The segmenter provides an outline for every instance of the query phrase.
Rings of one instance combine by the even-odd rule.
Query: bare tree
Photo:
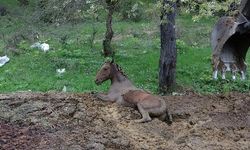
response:
[[[26,6],[29,5],[29,0],[18,0],[20,5],[22,6]]]
[[[159,91],[163,93],[166,93],[172,91],[176,84],[176,61],[177,57],[176,46],[175,23],[176,11],[176,3],[171,0],[163,0],[162,6],[163,4],[161,15],[161,23],[160,27],[161,39],[161,49],[159,65]]]
[[[118,0],[106,0],[107,8],[108,9],[108,13],[106,21],[106,27],[107,31],[106,29],[105,39],[103,41],[103,52],[105,57],[113,56],[114,54],[114,53],[113,49],[111,45],[111,41],[113,36],[112,23],[112,16],[115,10],[115,7],[118,2]]]
[[[5,16],[7,14],[7,10],[6,7],[5,7],[1,5],[0,6],[0,16]]]

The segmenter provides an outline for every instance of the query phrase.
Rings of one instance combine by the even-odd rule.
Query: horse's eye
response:
[[[104,68],[105,71],[109,70],[107,69],[109,68]]]

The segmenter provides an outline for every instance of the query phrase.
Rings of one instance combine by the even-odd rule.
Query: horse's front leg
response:
[[[112,97],[108,95],[100,93],[97,93],[95,96],[95,97],[104,101],[115,102],[115,99]]]

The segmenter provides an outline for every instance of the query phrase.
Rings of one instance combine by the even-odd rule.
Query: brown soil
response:
[[[91,149],[97,150],[112,149],[132,149],[147,149],[152,150],[156,149],[191,150],[246,150],[250,149],[250,94],[233,93],[225,95],[206,95],[188,94],[184,96],[172,96],[164,97],[174,118],[173,124],[169,125],[156,119],[151,122],[142,124],[132,121],[141,117],[138,111],[131,108],[119,106],[119,105],[102,102],[96,99],[90,94],[41,93],[14,93],[12,94],[0,94],[0,149],[70,149],[74,150]]]

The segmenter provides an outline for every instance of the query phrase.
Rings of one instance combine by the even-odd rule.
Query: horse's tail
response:
[[[173,121],[172,113],[171,115],[167,109],[166,114],[166,119],[165,119],[167,123],[167,124],[171,125]]]
[[[163,113],[161,112],[165,112],[165,114],[162,114],[161,120],[164,121],[168,122],[166,123],[170,125],[171,125],[173,121],[173,118],[171,114],[169,113],[168,108],[166,104],[165,100],[160,98],[161,106],[160,112]]]

